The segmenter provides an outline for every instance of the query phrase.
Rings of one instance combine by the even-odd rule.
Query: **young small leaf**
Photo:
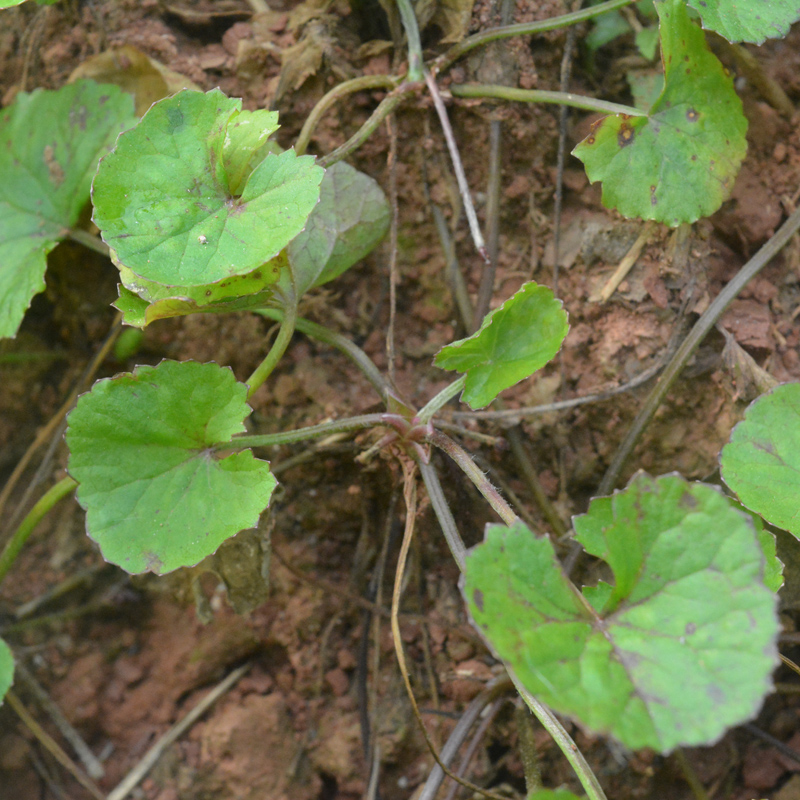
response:
[[[747,122],[731,78],[707,46],[702,31],[689,19],[684,0],[660,0],[656,4],[660,19],[661,45],[665,74],[664,90],[645,117],[619,115],[607,117],[595,124],[589,136],[574,149],[573,154],[583,161],[590,181],[603,183],[602,203],[628,216],[656,220],[672,226],[695,221],[716,211],[729,194],[747,147],[745,135]]]
[[[576,718],[589,729],[614,736],[631,749],[650,747],[665,753],[679,746],[714,743],[727,728],[753,717],[771,686],[771,673],[777,661],[776,641],[779,630],[775,595],[763,585],[764,560],[749,517],[733,508],[719,489],[673,476],[652,479],[640,473],[624,491],[592,501],[587,514],[574,519],[577,538],[590,554],[606,560],[615,581],[580,594],[562,572],[548,538],[536,538],[521,522],[510,528],[490,524],[484,542],[469,552],[462,589],[473,619],[498,655],[507,662],[530,692],[557,711]]]
[[[766,3],[762,0],[687,0],[688,4],[698,12],[706,29],[713,30],[732,42],[746,42],[761,44],[766,38],[782,38],[788,33],[790,26],[800,18],[800,5],[794,0],[770,0]]]
[[[79,214],[89,199],[91,180],[101,155],[109,150],[120,131],[134,122],[132,98],[114,86],[97,84],[91,81],[80,81],[55,91],[38,90],[18,95],[14,103],[0,113],[0,293],[0,337],[14,336],[33,296],[43,290],[47,255],[78,220]]]
[[[247,127],[237,128],[242,100],[227,98],[218,89],[205,94],[186,90],[153,105],[137,126],[121,136],[113,152],[101,161],[93,186],[94,219],[119,261],[141,278],[170,286],[201,286],[251,272],[278,254],[303,228],[319,197],[319,188],[324,172],[309,156],[297,157],[292,150],[262,157],[265,146],[256,147],[257,138],[252,138],[254,117],[246,117]],[[231,143],[244,141],[247,158],[240,160],[231,149]],[[269,115],[260,121],[271,131],[275,121]],[[244,172],[256,163],[249,176]]]
[[[636,45],[640,53],[646,60],[651,61],[655,58],[659,39],[658,29],[655,27],[643,28],[636,33],[635,40]]]
[[[4,641],[0,638],[0,704],[13,682],[14,668],[14,660],[10,649]]]
[[[231,371],[214,364],[164,361],[156,367],[140,366],[135,371],[97,382],[89,393],[81,397],[68,419],[69,472],[79,483],[77,499],[87,512],[87,529],[107,560],[134,574],[150,570],[158,575],[195,564],[215,551],[221,543],[241,530],[255,526],[262,511],[267,507],[276,482],[266,462],[255,459],[249,450],[222,457],[211,447],[229,442],[234,434],[244,432],[243,419],[251,412],[245,401],[248,387],[236,381]]]
[[[249,176],[258,164],[271,152],[278,152],[277,144],[268,142],[268,138],[278,129],[278,113],[273,111],[259,110],[253,112],[241,110],[227,126],[223,150],[223,163],[231,192],[235,196],[240,195]]]
[[[334,279],[363,258],[380,242],[388,230],[390,213],[386,197],[377,182],[344,162],[338,162],[326,170],[320,189],[320,201],[311,214],[305,229],[289,244],[288,254],[295,283],[296,296],[300,297],[308,290]],[[290,288],[290,276],[282,272],[280,284],[287,292]]]
[[[466,384],[461,399],[474,409],[485,407],[501,392],[533,374],[555,356],[568,332],[567,316],[560,303],[549,288],[529,282],[503,304],[486,316],[479,330],[470,337],[452,343],[442,348],[433,361],[440,368],[466,373]]]
[[[769,522],[790,532],[800,539],[800,409],[800,383],[781,384],[757,399],[748,408],[742,421],[734,428],[729,441],[722,449],[720,460],[722,478],[747,508],[759,514]]]

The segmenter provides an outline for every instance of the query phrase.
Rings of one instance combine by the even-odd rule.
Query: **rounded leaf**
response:
[[[486,316],[479,330],[470,337],[454,342],[441,348],[433,363],[442,368],[466,373],[466,383],[461,399],[474,409],[485,407],[501,392],[533,374],[555,356],[568,332],[567,316],[560,301],[556,299],[551,289],[529,282],[503,304]]]
[[[141,278],[170,286],[200,286],[251,272],[278,254],[303,228],[319,197],[319,188],[324,172],[310,156],[297,157],[292,149],[279,154],[267,152],[254,132],[253,116],[242,116],[241,100],[228,98],[216,88],[206,94],[186,90],[154,104],[136,127],[121,136],[113,152],[101,161],[93,186],[94,220],[119,261]],[[273,116],[261,120],[270,130],[275,130]],[[232,143],[245,145],[238,157]]]
[[[390,211],[385,195],[376,181],[344,162],[338,162],[327,169],[320,188],[320,201],[311,214],[305,229],[289,245],[288,252],[296,295],[300,297],[311,288],[331,281],[366,256],[384,238],[389,226]],[[281,274],[281,285],[286,295],[290,295],[291,283],[287,271]]]
[[[164,361],[156,367],[145,366],[96,383],[90,392],[82,396],[68,418],[67,441],[70,453],[67,471],[78,481],[77,500],[87,512],[87,530],[107,560],[134,574],[150,570],[158,575],[197,563],[217,550],[220,544],[241,530],[255,526],[262,511],[267,507],[276,482],[266,462],[255,459],[250,450],[222,456],[214,446],[230,442],[233,435],[244,431],[243,421],[250,412],[245,400],[248,387],[236,381],[231,370],[209,363]]]
[[[627,216],[656,220],[672,226],[695,221],[716,211],[728,196],[747,149],[746,134],[747,122],[730,76],[708,48],[703,32],[689,19],[684,0],[660,0],[656,5],[660,19],[662,59],[664,64],[664,88],[646,117],[619,115],[606,117],[594,125],[589,136],[574,149],[573,154],[583,162],[591,182],[602,181],[602,203]]]
[[[654,480],[640,473],[623,492],[591,501],[588,513],[573,520],[578,539],[590,554],[606,560],[615,581],[579,592],[563,573],[548,538],[536,538],[521,522],[510,528],[489,525],[484,542],[468,553],[462,589],[473,619],[496,653],[507,662],[530,692],[557,711],[576,718],[589,729],[614,736],[631,749],[650,747],[665,753],[678,746],[712,744],[730,727],[752,718],[771,689],[771,673],[777,662],[777,598],[763,583],[764,559],[749,516],[735,509],[718,489],[670,475]]]
[[[734,428],[729,441],[723,448],[720,459],[722,478],[744,505],[771,523],[790,532],[800,539],[800,383],[781,384],[760,397],[749,406],[742,421]]]

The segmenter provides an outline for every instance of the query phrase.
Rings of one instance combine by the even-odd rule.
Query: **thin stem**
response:
[[[445,498],[436,470],[430,465],[418,460],[418,467],[425,484],[429,499],[452,555],[460,571],[463,572],[465,567],[466,547],[460,535],[448,503]]]
[[[434,431],[426,439],[444,451],[462,470],[489,503],[506,525],[512,525],[520,520],[513,510],[477,466],[467,452],[446,435],[438,431]]]
[[[387,415],[377,413],[358,416],[273,434],[236,436],[229,442],[216,445],[211,449],[217,451],[234,449],[238,451],[255,447],[267,447],[295,443],[338,433],[347,432],[380,426],[388,426]]]
[[[598,489],[598,495],[607,495],[613,490],[623,466],[672,385],[694,352],[733,300],[750,280],[786,245],[800,226],[800,208],[797,208],[774,235],[739,271],[717,296],[697,321],[666,367],[658,382],[652,389],[626,436],[616,452]]]
[[[403,83],[399,88],[385,97],[358,131],[345,143],[317,161],[323,167],[328,167],[346,158],[362,145],[380,125],[387,116],[393,112],[403,99],[414,92],[416,88],[415,84]]]
[[[247,396],[248,400],[266,380],[277,365],[286,350],[295,330],[297,318],[297,305],[294,301],[287,304],[280,326],[278,334],[272,346],[264,359],[261,363],[246,381],[249,387]]]
[[[67,234],[67,237],[98,253],[110,258],[110,249],[101,239],[81,229],[70,229]]]
[[[471,728],[481,715],[486,707],[511,689],[511,682],[506,675],[501,675],[492,679],[472,701],[462,714],[452,731],[440,754],[441,761],[447,766],[453,761]],[[432,769],[421,792],[415,800],[434,800],[445,776],[441,768],[437,764]]]
[[[417,502],[416,483],[413,465],[405,461],[403,465],[404,479],[404,498],[406,506],[405,530],[397,563],[393,589],[390,622],[396,657],[401,674],[413,712],[431,754],[443,773],[461,785],[492,800],[503,800],[500,796],[464,780],[453,773],[439,755],[429,733],[423,722],[410,680],[399,625],[399,606],[403,588],[403,579],[408,553],[413,536],[416,517]]]
[[[84,787],[95,800],[105,800],[105,796],[99,789],[92,779],[87,776],[72,760],[56,741],[44,730],[27,710],[14,691],[10,691],[6,694],[5,699],[21,720],[39,742],[53,757],[59,763]]]
[[[489,125],[489,172],[487,184],[486,219],[488,265],[482,272],[474,309],[467,327],[469,335],[476,332],[489,311],[494,289],[499,253],[501,193],[502,163],[502,133],[503,125],[500,119],[491,119]]]
[[[339,100],[353,93],[373,89],[392,89],[397,87],[402,80],[398,77],[390,75],[365,75],[340,83],[327,93],[318,101],[305,121],[295,144],[295,152],[299,155],[305,153],[309,144],[313,133],[323,115]]]
[[[611,11],[631,4],[635,0],[610,0],[604,3],[545,20],[521,23],[493,28],[470,37],[457,44],[436,60],[429,66],[438,73],[446,68],[474,48],[485,45],[491,42],[516,36],[535,35],[582,22]]]
[[[389,234],[389,257],[388,261],[389,293],[389,317],[385,343],[388,379],[391,385],[395,385],[396,352],[395,343],[395,338],[397,307],[397,287],[399,283],[398,260],[399,207],[398,198],[397,175],[397,130],[396,119],[393,114],[386,119],[389,138],[389,147],[387,157],[389,203],[391,211],[391,216]]]
[[[454,84],[449,87],[453,97],[472,98],[490,98],[508,101],[521,102],[539,102],[572,107],[589,111],[594,111],[609,114],[623,114],[636,117],[647,116],[646,112],[631,107],[571,93],[539,90],[528,90],[489,84]]]
[[[0,554],[0,584],[2,582],[23,547],[39,522],[60,500],[73,491],[77,484],[75,480],[69,476],[64,478],[46,492],[34,506],[15,531]]]
[[[453,419],[480,419],[504,421],[511,425],[519,424],[521,418],[566,410],[583,405],[604,401],[618,395],[631,391],[655,377],[662,368],[664,364],[660,361],[654,365],[644,370],[629,382],[619,386],[587,395],[537,406],[490,411],[452,412]]]
[[[438,116],[451,158],[453,167],[475,248],[484,260],[488,262],[488,254],[472,200],[469,186],[446,109],[434,77],[431,73],[425,70],[425,79]]]
[[[58,706],[38,682],[20,659],[15,662],[14,678],[24,684],[25,688],[35,699],[38,704],[46,713],[65,740],[69,743],[91,779],[97,780],[103,777],[105,772],[102,762],[98,759],[78,732],[72,725]]]
[[[419,81],[423,79],[423,61],[421,41],[416,17],[410,0],[396,0],[402,23],[406,33],[408,44],[409,63],[407,77],[408,81]]]
[[[364,351],[347,338],[323,326],[298,316],[295,324],[297,330],[315,340],[331,346],[339,350],[355,364],[377,392],[383,402],[387,403],[390,393],[390,388],[378,369]],[[274,320],[279,321],[283,318],[283,312],[277,309],[259,309],[260,314]]]
[[[434,75],[439,73],[474,48],[499,40],[515,36],[536,34],[579,23],[604,13],[629,5],[635,0],[608,0],[608,2],[568,14],[541,21],[494,28],[471,37],[456,45],[440,57],[426,65]],[[320,166],[327,167],[347,157],[360,147],[403,100],[417,90],[419,82],[405,81],[378,105],[364,125],[344,144],[319,160]]]
[[[561,724],[548,708],[541,703],[529,692],[510,668],[506,665],[510,677],[523,700],[557,744],[573,768],[585,791],[589,800],[608,800],[599,782],[577,746]]]
[[[38,449],[49,440],[52,446],[39,466],[35,475],[43,474],[51,457],[55,440],[59,437],[58,430],[62,423],[63,419],[72,407],[82,387],[88,384],[113,346],[121,329],[122,314],[118,313],[104,342],[74,386],[69,396],[56,413],[38,433],[16,466],[0,493],[0,518],[5,523],[0,526],[1,532],[11,526],[19,511],[27,501],[27,495],[37,481],[30,483],[13,514],[4,514],[4,507],[14,488]]]
[[[466,381],[466,375],[463,375],[444,388],[425,405],[418,413],[416,417],[419,422],[424,424],[430,421],[434,415],[464,388]]]

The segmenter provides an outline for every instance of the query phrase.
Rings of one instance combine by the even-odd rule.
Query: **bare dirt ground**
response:
[[[280,473],[281,495],[260,529],[273,540],[268,589],[249,614],[235,614],[212,572],[202,575],[193,594],[192,575],[132,579],[105,564],[84,534],[83,512],[69,499],[48,517],[5,584],[0,602],[0,630],[24,665],[103,762],[102,792],[110,792],[161,735],[234,668],[247,663],[252,667],[161,759],[132,795],[153,800],[331,800],[412,798],[434,765],[401,686],[386,617],[369,612],[368,584],[380,585],[377,604],[386,607],[396,558],[398,469],[389,457],[361,466],[353,459],[375,439],[368,436],[319,450]],[[602,208],[598,187],[589,186],[578,162],[567,157],[558,292],[569,312],[571,329],[560,361],[504,395],[507,408],[534,405],[625,384],[655,363],[793,208],[800,188],[800,113],[789,120],[729,62],[750,121],[749,154],[729,202],[685,236],[656,225],[634,269],[607,304],[592,300],[643,228]],[[278,1],[258,16],[247,2],[67,1],[49,8],[30,4],[0,13],[0,90],[5,106],[19,90],[60,87],[79,64],[107,48],[130,44],[206,90],[219,86],[251,110],[271,104],[281,112],[280,144],[290,146],[309,112],[325,91],[348,77],[391,72],[393,52],[379,5]],[[399,214],[396,384],[412,404],[423,404],[449,381],[430,361],[441,345],[463,334],[430,204],[442,213],[473,298],[483,267],[469,239],[444,141],[429,99],[420,95],[395,113]],[[24,358],[0,363],[0,469],[6,476],[75,384],[113,322],[116,270],[102,259],[65,243],[52,255],[47,292],[36,299],[18,338],[0,351]],[[502,120],[502,166],[496,306],[530,278],[551,285],[558,112],[549,107],[457,101],[448,107],[482,223],[486,225],[490,121]],[[421,517],[401,626],[414,685],[435,743],[441,747],[463,708],[500,669],[465,622],[456,570],[429,509]],[[713,798],[800,798],[800,764],[741,729],[713,747],[686,752],[686,759],[621,751],[570,727],[611,798],[692,798],[687,769]],[[722,359],[722,332],[709,337],[648,430],[627,468],[715,481],[718,452],[755,390]],[[646,392],[647,386],[609,400],[527,419],[521,430],[544,492],[563,522],[583,511]],[[365,380],[338,354],[297,335],[282,365],[253,399],[253,430],[265,432],[371,410],[377,401]],[[800,380],[800,242],[794,241],[735,301],[722,326],[777,381]],[[243,380],[264,356],[270,324],[259,316],[243,315],[193,317],[153,324],[134,360],[103,363],[101,376],[167,357],[225,363]],[[307,301],[301,313],[352,336],[383,370],[389,310],[388,241],[360,265]],[[0,797],[22,799],[90,796],[47,753],[7,705],[0,710]],[[494,69],[525,88],[558,89],[565,32],[513,41],[461,61],[439,80],[443,89]],[[512,697],[507,698],[486,730],[468,770],[472,779],[516,797],[525,796]],[[628,36],[590,57],[578,47],[570,90],[629,103],[624,73],[636,53]],[[494,478],[516,493],[538,529],[552,531],[495,425],[466,421],[468,427],[499,437],[495,446],[470,444]],[[755,724],[800,753],[798,682],[786,671]],[[326,154],[355,132],[384,94],[359,92],[325,115],[309,151]],[[752,49],[764,72],[781,86],[797,109],[800,100],[800,29],[785,40]],[[468,545],[477,542],[490,513],[457,472],[441,461],[443,481]],[[385,125],[349,160],[388,189],[390,135]],[[546,732],[535,730],[545,786],[580,787]],[[513,20],[544,19],[570,10],[567,2],[519,0]],[[784,593],[786,637],[794,641],[797,578]],[[496,24],[495,9],[480,0],[472,13],[471,33]],[[377,788],[370,788],[364,734],[368,728],[377,744]],[[572,113],[566,141],[570,150],[588,131],[588,114]],[[60,736],[23,681],[18,692],[49,733]],[[441,30],[424,32],[429,54],[441,51]],[[239,558],[260,564],[264,551],[256,540]],[[277,465],[302,451],[285,447],[269,455]],[[382,573],[376,566],[387,536],[388,554]],[[59,444],[54,464],[63,469],[66,455]]]

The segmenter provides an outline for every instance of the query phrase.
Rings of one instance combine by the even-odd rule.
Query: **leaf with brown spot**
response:
[[[624,491],[592,500],[587,514],[574,518],[576,537],[589,554],[607,562],[614,580],[578,590],[562,572],[549,538],[538,538],[522,524],[488,526],[484,542],[468,552],[461,589],[473,620],[492,648],[533,695],[555,711],[573,717],[591,731],[613,736],[632,749],[650,747],[666,753],[678,746],[711,744],[730,727],[752,718],[771,689],[771,673],[777,662],[777,596],[765,583],[765,557],[749,515],[740,512],[718,488],[669,475],[654,480],[640,472]]]
[[[741,103],[723,66],[707,47],[703,33],[689,18],[683,0],[660,0],[655,4],[659,14],[662,55],[665,70],[663,90],[646,116],[632,118],[621,115],[606,117],[593,127],[591,133],[572,153],[584,162],[589,180],[603,183],[602,203],[628,216],[655,220],[673,226],[694,221],[715,212],[727,197],[747,149],[745,136],[747,125]]]

